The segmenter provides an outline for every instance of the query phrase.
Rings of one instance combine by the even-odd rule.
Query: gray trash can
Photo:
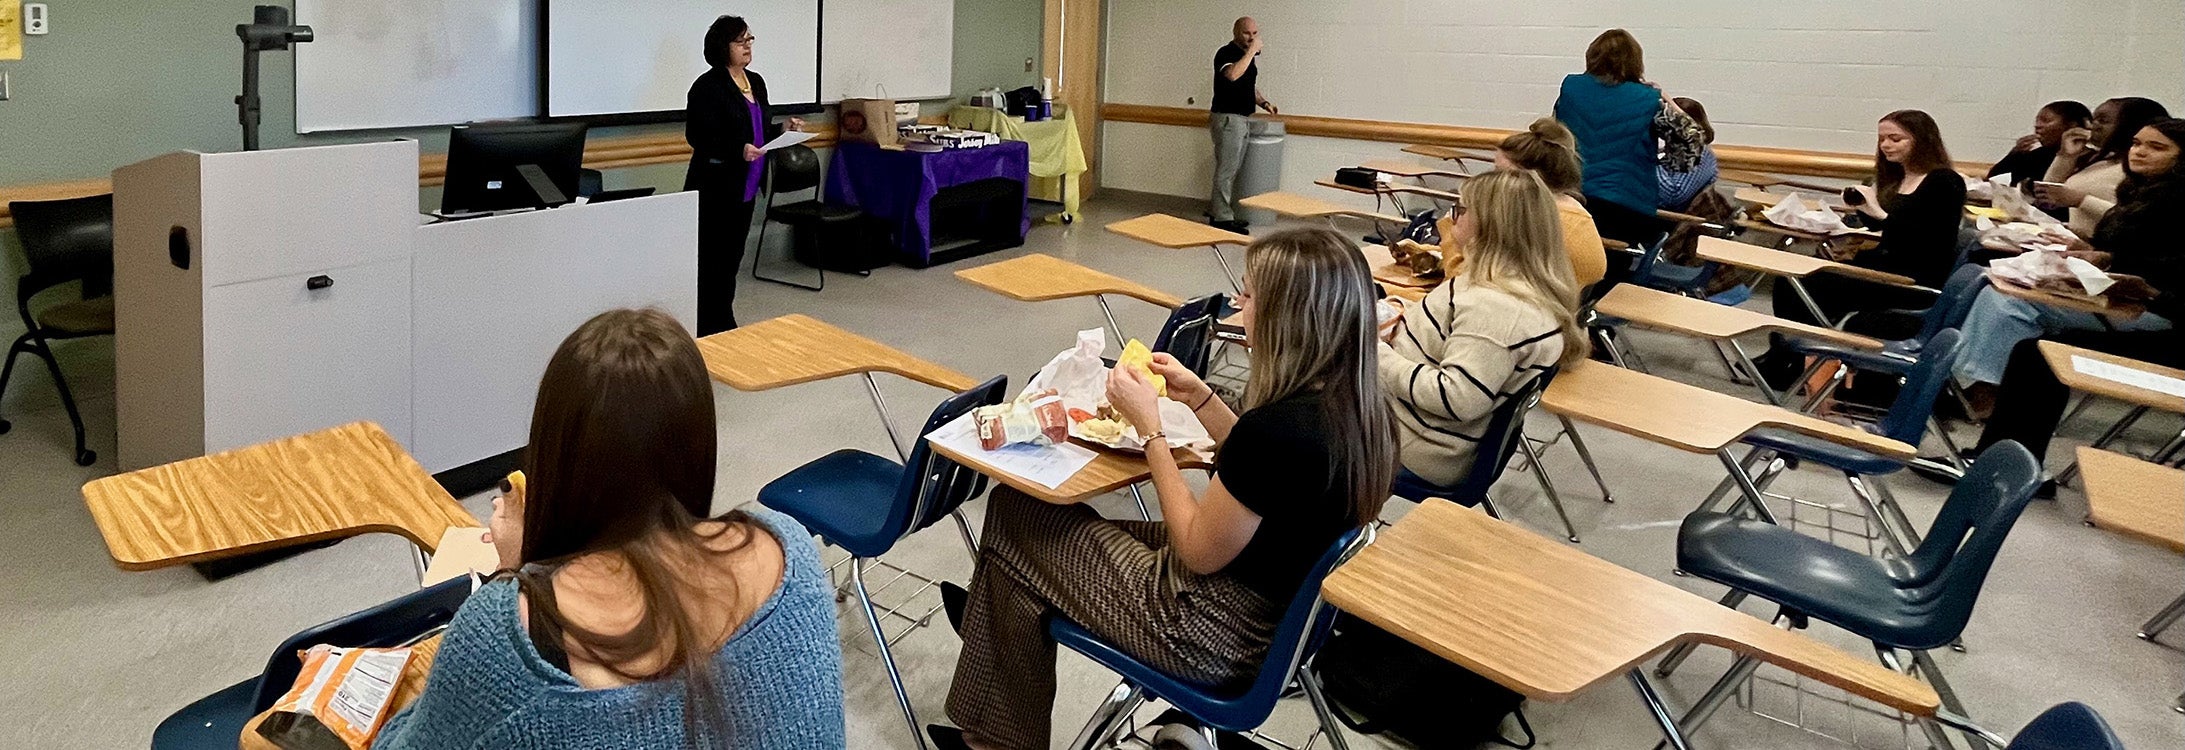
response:
[[[1254,117],[1249,120],[1247,141],[1236,185],[1237,195],[1242,198],[1278,190],[1281,176],[1285,135],[1284,123],[1277,120]],[[1240,218],[1256,226],[1270,226],[1278,219],[1275,213],[1266,209],[1246,208]]]

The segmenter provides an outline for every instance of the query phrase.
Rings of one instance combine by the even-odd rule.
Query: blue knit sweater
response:
[[[612,750],[685,747],[683,686],[679,678],[609,689],[587,689],[540,658],[517,614],[517,588],[511,580],[486,584],[463,605],[448,629],[424,690],[411,705],[391,718],[375,745],[376,750],[467,748],[558,748]],[[786,558],[782,585],[715,654],[714,663],[726,711],[724,747],[743,748],[837,750],[846,745],[840,653],[831,588],[809,533],[794,520],[759,508],[751,512],[780,542]]]

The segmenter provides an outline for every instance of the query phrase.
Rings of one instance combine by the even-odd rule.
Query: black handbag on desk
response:
[[[1338,168],[1335,178],[1336,184],[1367,190],[1377,190],[1379,172],[1361,167]]]

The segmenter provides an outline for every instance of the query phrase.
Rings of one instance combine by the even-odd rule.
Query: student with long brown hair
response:
[[[1965,180],[1955,172],[1936,120],[1921,110],[1898,110],[1878,120],[1874,184],[1856,186],[1847,197],[1868,225],[1882,234],[1876,246],[1843,261],[1853,265],[1912,278],[1916,284],[1932,289],[1941,288],[1955,268],[1966,195]],[[1773,311],[1777,317],[1828,326],[1852,311],[1922,308],[1933,301],[1931,293],[1835,275],[1818,275],[1804,279],[1804,286],[1829,320],[1815,320],[1798,294],[1779,278],[1772,289]],[[1757,363],[1770,384],[1779,389],[1789,386],[1803,368],[1803,357],[1778,345],[1761,356]]]
[[[1514,392],[1546,370],[1585,358],[1589,343],[1576,319],[1580,293],[1563,255],[1558,209],[1549,189],[1536,175],[1526,170],[1500,169],[1466,179],[1461,191],[1466,210],[1453,229],[1467,249],[1463,265],[1418,304],[1409,307],[1378,352],[1378,377],[1396,413],[1402,470],[1440,487],[1451,486],[1466,474],[1491,415]]]
[[[375,746],[384,750],[459,747],[532,748],[842,748],[845,743],[840,661],[831,588],[808,532],[791,519],[763,509],[712,514],[717,435],[711,383],[691,335],[672,318],[653,310],[614,310],[589,320],[561,343],[540,382],[525,459],[526,489],[496,500],[491,532],[504,568],[469,598],[449,626],[422,695],[389,722]]]
[[[1218,445],[1212,477],[1202,493],[1194,491],[1170,455],[1151,382],[1132,368],[1116,367],[1109,380],[1107,398],[1148,439],[1145,452],[1163,521],[1107,521],[1085,505],[1054,506],[1005,487],[994,489],[959,631],[964,643],[947,702],[947,714],[963,728],[929,727],[939,748],[1047,749],[1055,688],[1055,643],[1047,633],[1048,616],[1065,617],[1139,660],[1189,683],[1222,684],[1256,675],[1268,654],[1278,622],[1312,566],[1342,534],[1376,520],[1390,493],[1395,465],[1395,431],[1376,376],[1375,299],[1369,268],[1355,245],[1327,228],[1270,233],[1247,248],[1239,317],[1250,341],[1251,374],[1240,415],[1173,358],[1157,353],[1151,369],[1166,377],[1169,397],[1192,408]]]

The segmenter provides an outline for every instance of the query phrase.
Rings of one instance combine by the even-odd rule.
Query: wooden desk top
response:
[[[697,343],[712,378],[741,391],[759,391],[867,372],[887,372],[952,392],[964,392],[979,383],[970,377],[801,314],[790,314],[697,339]]]
[[[1363,168],[1398,176],[1415,178],[1429,175],[1461,179],[1469,177],[1469,173],[1460,168],[1448,168],[1431,166],[1402,161],[1386,160],[1375,160],[1359,165]]]
[[[1408,267],[1396,263],[1385,245],[1369,244],[1361,247],[1360,252],[1366,259],[1374,279],[1394,289],[1399,288],[1430,290],[1445,281],[1442,277],[1420,278]]]
[[[1776,317],[1742,308],[1719,304],[1629,284],[1620,284],[1594,306],[1601,314],[1623,319],[1635,325],[1709,339],[1722,340],[1759,332],[1775,332],[1788,336],[1866,350],[1880,350],[1884,343],[1873,338]]]
[[[1183,302],[1181,298],[1139,283],[1044,254],[1034,254],[955,272],[956,277],[977,286],[1020,301],[1034,302],[1106,294],[1127,296],[1173,310]]]
[[[1406,153],[1444,160],[1453,160],[1458,161],[1473,160],[1491,164],[1494,157],[1490,154],[1452,147],[1428,144],[1413,144],[1405,146],[1400,150]]]
[[[2072,365],[2072,356],[2081,356],[2110,364],[2173,378],[2185,379],[2185,370],[2162,366],[2043,339],[2037,345],[2042,355],[2061,382],[2073,389],[2174,413],[2185,413],[2185,398],[2093,376],[2078,372]]]
[[[2185,471],[2082,445],[2076,450],[2089,506],[2088,520],[2095,526],[2153,543],[2176,552],[2185,553]]]
[[[1099,454],[1095,459],[1058,487],[1051,489],[994,467],[976,456],[959,452],[938,442],[928,440],[929,447],[940,455],[1045,502],[1063,505],[1080,503],[1150,478],[1150,470],[1142,456],[1081,442],[1076,443]],[[1182,469],[1211,469],[1211,463],[1186,450],[1177,449],[1171,454]]]
[[[1239,202],[1241,206],[1269,210],[1285,216],[1302,217],[1348,216],[1401,225],[1407,221],[1400,217],[1352,208],[1338,204],[1292,193],[1275,191],[1244,198]]]
[[[481,527],[382,427],[368,421],[355,423],[95,480],[82,486],[83,497],[118,567],[127,570],[148,570],[369,533],[394,533],[431,552],[450,526]]]
[[[1104,229],[1150,244],[1173,249],[1225,245],[1246,245],[1250,243],[1250,237],[1167,214],[1149,214],[1108,224]]]
[[[2128,303],[2118,303],[2104,296],[2057,292],[2029,287],[1998,277],[1991,271],[1988,275],[1991,288],[2003,294],[2040,305],[2088,313],[2120,320],[2135,319],[2144,312],[2144,307]]]
[[[1377,540],[1327,578],[1322,592],[1329,603],[1530,698],[1559,702],[1623,674],[1673,646],[1693,642],[1729,648],[1909,714],[1932,715],[1938,696],[1922,682],[1836,649],[1512,525],[1442,500],[1428,500],[1378,536]]]
[[[1357,187],[1336,182],[1330,179],[1315,179],[1314,184],[1318,186],[1361,195],[1378,195],[1381,191]]]
[[[1762,271],[1774,275],[1802,278],[1817,273],[1828,273],[1881,283],[1912,287],[1917,282],[1912,278],[1816,257],[1802,255],[1704,235],[1698,238],[1697,253],[1701,259]]]
[[[1783,428],[1907,462],[1916,456],[1915,447],[1852,427],[1804,414],[1589,360],[1565,367],[1544,393],[1542,405],[1552,412],[1692,453],[1711,453],[1738,442],[1745,435],[1761,427]]]

